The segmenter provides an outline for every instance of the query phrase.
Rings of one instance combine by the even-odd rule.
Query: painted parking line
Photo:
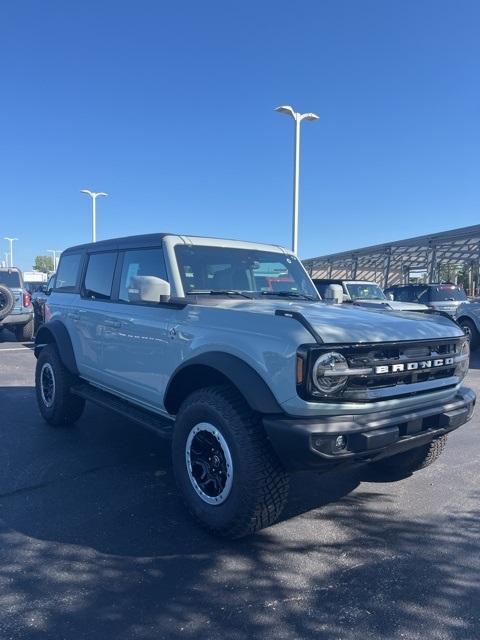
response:
[[[31,352],[31,350],[29,347],[25,346],[24,347],[6,348],[1,348],[0,346],[0,352],[13,351],[20,351]]]

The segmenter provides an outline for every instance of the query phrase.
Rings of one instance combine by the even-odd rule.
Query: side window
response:
[[[117,252],[106,252],[104,253],[90,254],[84,281],[83,292],[83,296],[93,299],[106,300],[110,299],[117,257]]]
[[[415,296],[416,301],[417,301],[424,304],[428,303],[429,299],[429,288],[427,287],[416,287]]]
[[[160,247],[149,249],[127,250],[124,256],[119,292],[119,301],[134,303],[140,301],[139,297],[138,286],[139,280],[145,278],[148,283],[148,287],[152,295],[152,302],[160,302],[160,294],[156,295],[155,290],[159,280],[168,280],[163,251]]]
[[[82,254],[68,254],[61,257],[60,262],[56,276],[55,287],[56,291],[71,291],[75,289],[77,284],[80,269],[82,260]]]
[[[394,296],[395,301],[408,302],[409,300],[409,287],[401,287],[393,290]]]

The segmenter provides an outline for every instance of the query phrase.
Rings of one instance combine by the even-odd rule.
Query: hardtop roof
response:
[[[163,233],[157,233],[129,236],[98,241],[94,243],[87,243],[70,247],[63,251],[62,255],[81,252],[116,250],[131,248],[142,248],[150,246],[157,246],[166,237],[170,237],[175,238],[186,244],[195,244],[195,240],[200,241],[199,244],[206,245],[210,239],[217,246],[221,246],[221,243],[231,244],[232,248],[256,248],[260,250],[269,250],[281,252],[288,252],[280,246],[253,242],[222,238],[167,233]]]

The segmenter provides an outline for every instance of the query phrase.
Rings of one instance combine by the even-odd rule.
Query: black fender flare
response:
[[[192,372],[199,367],[206,367],[214,372],[219,373],[238,389],[245,399],[247,403],[253,410],[263,414],[283,413],[282,409],[265,380],[248,364],[239,357],[223,352],[206,352],[185,361],[175,369],[166,388],[164,398],[164,405],[169,413],[176,414],[180,404],[179,397],[184,398],[185,394],[184,389],[190,386],[186,381],[189,368]],[[194,385],[195,390],[203,385]]]
[[[61,361],[68,371],[74,375],[78,375],[78,370],[71,338],[65,325],[59,320],[52,320],[41,326],[36,336],[35,341],[34,353],[37,358],[44,347],[48,344],[54,343],[57,347]]]

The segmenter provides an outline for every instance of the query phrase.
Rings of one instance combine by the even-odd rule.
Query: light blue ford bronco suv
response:
[[[180,493],[193,516],[212,532],[229,537],[241,537],[277,521],[287,500],[289,473],[301,470],[325,470],[350,463],[369,463],[381,477],[396,479],[432,463],[443,450],[448,433],[470,420],[475,402],[473,391],[461,385],[469,364],[469,340],[453,321],[441,315],[371,310],[323,302],[299,259],[283,248],[246,242],[165,234],[154,234],[109,240],[70,248],[62,253],[54,289],[47,298],[49,320],[36,335],[36,392],[41,415],[56,428],[79,420],[86,400],[108,407],[172,439],[173,469]]]

